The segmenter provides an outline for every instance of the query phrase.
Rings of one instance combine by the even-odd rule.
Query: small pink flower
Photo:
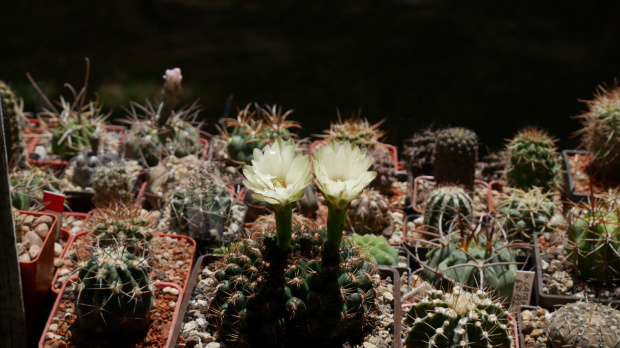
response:
[[[180,68],[175,68],[173,69],[167,69],[164,74],[163,77],[165,80],[166,88],[171,89],[180,88],[182,79],[181,71]]]

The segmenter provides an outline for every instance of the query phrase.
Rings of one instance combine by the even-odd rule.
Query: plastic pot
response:
[[[203,268],[212,263],[219,261],[223,255],[206,254],[198,258],[197,262],[192,270],[189,283],[184,292],[180,311],[176,321],[172,329],[172,339],[167,347],[172,348],[176,347],[187,309],[192,297],[192,293],[195,287]],[[394,336],[393,341],[394,343],[393,348],[401,348],[401,302],[399,294],[395,293],[394,296]],[[399,291],[400,287],[400,279],[398,271],[392,267],[384,266],[378,266],[377,268],[382,279],[386,279],[389,277],[392,281],[394,291]]]
[[[587,151],[581,150],[562,150],[562,157],[564,165],[564,183],[565,189],[564,189],[566,197],[571,201],[576,203],[580,203],[580,202],[588,199],[590,193],[581,193],[576,191],[575,184],[575,179],[572,173],[569,158],[576,155],[587,155],[591,154]]]
[[[174,323],[178,321],[179,310],[183,299],[183,291],[177,284],[165,282],[152,282],[158,291],[162,291],[164,288],[169,287],[173,288],[179,291],[179,295],[175,303],[174,313],[171,321],[163,324],[168,327],[161,332],[169,332],[168,338],[166,342],[166,346],[170,345],[172,336],[169,334],[171,333],[170,329]],[[39,348],[51,347],[46,344],[47,334],[54,318],[56,317],[60,303],[66,295],[70,292],[67,288],[71,281],[66,281],[59,292],[64,295],[57,297],[44,329],[38,345]]]

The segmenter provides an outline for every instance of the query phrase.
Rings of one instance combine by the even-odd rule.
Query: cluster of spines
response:
[[[545,232],[552,228],[550,223],[555,213],[555,205],[552,200],[550,193],[544,193],[540,187],[535,187],[525,191],[515,188],[505,188],[509,193],[506,198],[499,207],[498,218],[503,221],[505,231],[513,238],[518,238],[525,241],[530,241],[534,232],[540,233]]]
[[[96,193],[93,201],[97,207],[104,207],[108,206],[114,201],[120,201],[130,205],[133,197],[133,192],[132,192],[135,180],[126,170],[122,165],[122,163],[113,163],[107,165],[98,167],[95,172],[92,178],[92,185]]]
[[[554,141],[545,131],[534,128],[527,128],[522,130],[507,144],[506,149],[508,153],[506,168],[506,177],[509,186],[519,188],[525,190],[535,187],[539,187],[546,191],[556,189],[561,183],[562,178],[561,169],[562,163]]]
[[[386,134],[385,132],[380,130],[379,128],[385,120],[372,124],[366,119],[362,119],[358,114],[344,120],[341,119],[340,113],[338,113],[338,123],[331,122],[330,129],[325,131],[326,134],[318,135],[323,138],[328,142],[334,141],[341,142],[349,141],[351,143],[370,150],[374,149],[375,145],[379,144]]]
[[[151,246],[150,242],[154,234],[160,231],[156,229],[156,222],[149,219],[139,206],[131,204],[126,204],[120,201],[112,201],[110,205],[106,207],[102,207],[93,211],[93,215],[89,220],[87,228],[94,235],[101,246],[117,245],[123,245],[132,250],[142,250],[147,249]]]
[[[311,347],[329,342],[339,342],[342,338],[357,339],[367,325],[370,314],[376,310],[375,299],[376,274],[373,266],[360,256],[358,249],[350,248],[342,249],[336,261],[322,258],[325,251],[323,244],[325,240],[321,230],[294,231],[290,252],[284,253],[277,248],[274,236],[255,235],[253,240],[245,240],[233,247],[225,257],[214,277],[218,284],[211,298],[210,307],[210,323],[232,347],[253,347],[259,342],[273,346],[285,346],[293,343],[305,347]]]
[[[4,122],[4,128],[5,136],[4,136],[9,163],[15,163],[25,154],[26,144],[23,136],[25,125],[25,118],[22,109],[23,104],[19,102],[13,90],[4,82],[0,80],[0,105]]]
[[[351,202],[351,205],[347,213],[347,218],[345,222],[345,228],[349,229],[356,233],[361,235],[368,234],[375,234],[380,235],[391,223],[391,214],[389,208],[389,202],[386,197],[373,189],[366,189],[363,190],[359,196]]]
[[[432,290],[428,292],[426,297],[410,309],[406,320],[414,324],[405,341],[405,347],[412,347],[445,348],[470,347],[509,348],[514,347],[512,332],[512,323],[506,311],[502,309],[502,303],[492,300],[490,295],[482,291],[470,292],[460,287],[454,287],[451,292],[445,292],[441,290]]]
[[[424,224],[433,229],[447,232],[456,221],[459,216],[464,219],[470,219],[474,215],[473,203],[472,199],[463,188],[456,186],[441,186],[431,192],[425,202],[424,213]]]
[[[31,167],[26,169],[18,169],[11,172],[9,176],[11,199],[13,207],[18,209],[27,211],[43,207],[43,191],[59,191],[59,186],[58,179],[52,174],[38,167]]]
[[[436,134],[434,170],[435,180],[440,184],[455,184],[462,185],[469,189],[473,189],[475,174],[475,170],[478,157],[478,137],[474,132],[469,129],[458,127],[439,130]]]

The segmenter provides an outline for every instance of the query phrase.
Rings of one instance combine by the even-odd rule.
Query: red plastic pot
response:
[[[184,292],[177,284],[165,282],[154,282],[155,287],[160,291],[166,287],[176,288],[179,292],[179,294],[175,306],[173,317],[170,323],[164,324],[169,326],[168,330],[161,330],[164,332],[168,331],[168,338],[165,346],[169,346],[171,342],[174,323],[178,322],[178,317],[183,297]],[[61,302],[64,296],[57,296],[55,303],[49,316],[38,345],[39,348],[46,348],[51,346],[46,345],[47,334]],[[66,288],[70,283],[70,281],[66,281],[63,285],[60,291],[61,294],[66,294]]]
[[[49,216],[53,218],[52,224],[39,253],[35,259],[28,262],[19,261],[22,286],[22,291],[24,298],[25,311],[28,318],[32,318],[36,316],[47,292],[50,288],[52,279],[54,275],[54,245],[56,238],[56,229],[57,219],[55,215],[46,213],[19,211],[21,214],[37,216]]]

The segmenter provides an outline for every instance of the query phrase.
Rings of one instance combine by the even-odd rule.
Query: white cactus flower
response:
[[[165,80],[166,85],[170,88],[176,87],[176,86],[180,87],[182,79],[182,76],[180,68],[174,68],[172,69],[166,69],[165,74],[164,73],[163,77]]]
[[[296,154],[294,144],[292,139],[286,142],[279,138],[274,144],[265,146],[263,151],[254,148],[252,165],[247,165],[243,167],[243,173],[246,178],[243,182],[246,187],[254,191],[253,197],[258,200],[264,201],[277,207],[287,205],[296,201],[302,198],[304,188],[312,182],[311,167],[308,155]]]
[[[336,142],[332,142],[328,145],[319,147],[313,154],[313,166],[316,179],[315,183],[317,187],[321,192],[326,200],[335,208],[342,209],[346,208],[351,201],[356,198],[369,183],[376,177],[377,173],[373,171],[368,171],[373,161],[372,157],[367,156],[365,149],[361,149],[357,146],[346,141],[342,144]]]

